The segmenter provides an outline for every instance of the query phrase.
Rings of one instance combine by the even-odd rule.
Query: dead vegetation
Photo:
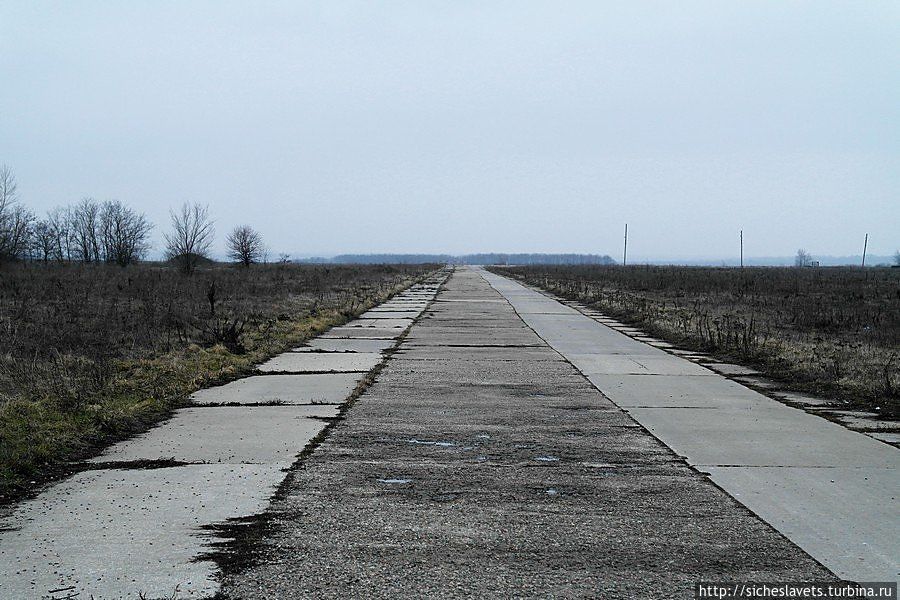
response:
[[[824,395],[895,417],[900,413],[900,270],[887,268],[720,268],[643,266],[623,267],[586,266],[531,266],[494,269],[569,299],[575,299],[682,346],[704,351],[752,366],[798,390]]]
[[[200,267],[191,278],[181,275],[175,267],[158,264],[140,264],[124,268],[98,263],[42,263],[30,261],[0,265],[0,497],[31,479],[39,479],[57,463],[86,454],[92,448],[154,422],[196,389],[249,372],[255,364],[331,326],[342,323],[434,268],[426,265],[257,265],[250,269],[225,266]]]

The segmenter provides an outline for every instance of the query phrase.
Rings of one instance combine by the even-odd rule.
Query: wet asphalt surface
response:
[[[601,394],[579,372],[528,328],[506,301],[475,273],[458,269],[371,386],[315,450],[300,462],[268,511],[266,533],[243,550],[243,558],[226,566],[221,594],[224,598],[489,597],[692,598],[695,581],[818,581],[834,579],[833,575],[678,457]]]

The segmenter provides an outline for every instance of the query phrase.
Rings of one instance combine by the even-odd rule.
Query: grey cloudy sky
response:
[[[300,255],[348,252],[461,252],[480,251],[597,252],[620,256],[622,223],[630,223],[630,247],[636,257],[736,256],[738,229],[744,228],[748,256],[791,255],[801,246],[816,254],[858,254],[866,231],[872,253],[892,253],[900,244],[900,1],[758,1],[598,2],[422,2],[199,2],[53,2],[0,0],[0,161],[16,170],[22,200],[39,212],[87,196],[122,199],[143,211],[164,230],[169,208],[187,200],[208,203],[221,237],[233,225],[246,222],[262,231],[273,251]]]

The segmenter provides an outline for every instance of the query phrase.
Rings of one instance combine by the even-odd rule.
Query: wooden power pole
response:
[[[868,234],[866,232],[864,242],[864,247],[862,257],[862,261],[861,266],[865,268],[865,263],[867,247]]]
[[[741,229],[740,232],[740,266],[742,269],[744,265],[743,260],[743,233]]]
[[[623,260],[623,266],[627,265],[627,250],[628,230],[628,226],[626,222],[625,227],[624,239]]]

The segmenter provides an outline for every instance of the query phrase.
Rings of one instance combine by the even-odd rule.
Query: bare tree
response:
[[[73,245],[74,239],[72,225],[72,210],[67,207],[58,207],[48,212],[46,222],[55,240],[56,246],[54,253],[54,257],[58,260],[73,260]]]
[[[11,169],[5,164],[0,167],[0,215],[5,214],[17,200],[17,183],[14,175]]]
[[[795,259],[795,266],[800,267],[806,267],[812,265],[813,259],[811,255],[804,249],[798,249]]]
[[[28,254],[34,220],[33,214],[18,203],[17,190],[17,183],[14,175],[8,166],[4,165],[0,167],[0,260],[5,260],[21,258]]]
[[[138,213],[127,207],[119,201],[107,201],[102,206],[99,216],[99,240],[103,259],[107,262],[126,266],[142,259],[149,248],[149,235],[153,227],[147,220],[144,214]]]
[[[74,253],[78,259],[84,262],[99,262],[101,258],[100,225],[101,204],[92,198],[83,198],[70,212],[70,224],[74,245]]]
[[[248,226],[244,225],[234,228],[227,238],[228,256],[232,259],[246,267],[261,261],[265,251],[261,234]]]
[[[32,253],[35,258],[46,262],[59,258],[57,253],[58,249],[57,242],[57,237],[53,227],[49,220],[38,220],[33,227],[32,244]]]
[[[172,228],[173,232],[165,234],[167,256],[171,260],[175,261],[184,273],[189,274],[194,272],[200,260],[207,257],[214,233],[213,223],[208,216],[208,208],[194,203],[184,203],[178,213],[171,211]]]

